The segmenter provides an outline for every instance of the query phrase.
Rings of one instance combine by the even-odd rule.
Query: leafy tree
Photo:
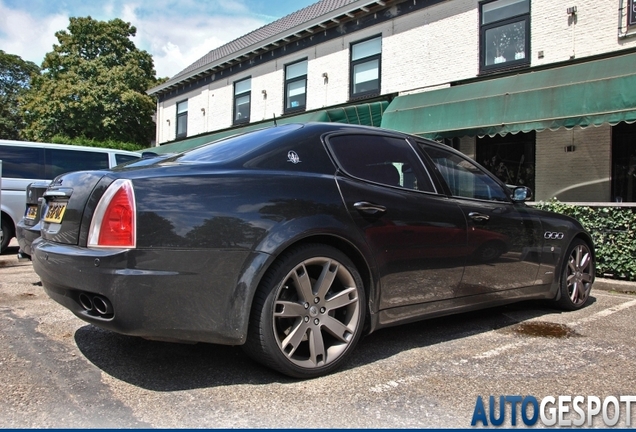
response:
[[[30,89],[23,99],[22,109],[27,126],[22,133],[24,137],[38,141],[50,140],[54,136],[79,137],[100,141],[114,140],[148,145],[155,132],[152,116],[155,109],[155,101],[144,92],[157,83],[152,56],[144,50],[138,50],[130,38],[135,36],[137,28],[117,18],[107,22],[95,20],[90,17],[70,18],[68,29],[55,33],[59,43],[52,46],[54,51],[47,53],[42,65],[42,73],[34,78]]]
[[[8,54],[0,49],[0,138],[5,139],[19,139],[19,133],[24,124],[18,108],[19,100],[19,96],[29,87],[31,79],[31,75],[39,72],[38,66],[32,62],[26,61],[16,55]]]

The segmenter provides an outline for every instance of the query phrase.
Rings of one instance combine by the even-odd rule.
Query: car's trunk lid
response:
[[[98,201],[108,186],[114,179],[105,176],[107,172],[101,171],[84,171],[65,174],[56,178],[44,193],[43,197],[45,201],[42,213],[42,227],[41,234],[44,239],[58,243],[85,246],[91,218]]]

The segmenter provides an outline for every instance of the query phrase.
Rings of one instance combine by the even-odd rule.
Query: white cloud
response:
[[[131,22],[137,29],[137,34],[134,40],[137,47],[145,50],[152,54],[158,77],[173,76],[205,55],[210,51],[267,23],[248,17],[234,16],[230,17],[224,16],[203,14],[198,16],[161,16],[139,17],[136,12],[135,4],[128,4],[123,10],[121,17],[124,21]]]
[[[227,1],[204,3],[197,3],[192,0],[184,0],[177,11],[171,0],[155,0],[151,4],[146,0],[140,0],[121,4],[117,1],[110,1],[102,3],[76,5],[72,0],[65,5],[72,8],[72,16],[85,16],[90,14],[94,19],[107,20],[118,17],[136,27],[137,34],[133,41],[138,48],[148,51],[153,57],[158,77],[172,77],[214,49],[268,23],[262,19],[254,15],[244,1]],[[70,14],[62,11],[62,7],[55,7],[58,12],[38,13],[25,7],[16,10],[8,7],[0,0],[0,49],[40,65],[46,53],[51,51],[53,44],[57,43],[55,33],[68,27]],[[180,14],[184,9],[190,12],[186,14]]]
[[[9,8],[0,3],[0,49],[8,53],[17,55],[24,59],[41,65],[46,53],[52,51],[53,44],[58,42],[55,36],[56,32],[67,28],[69,21],[69,16],[62,14],[54,14],[38,19],[23,11],[15,10]]]

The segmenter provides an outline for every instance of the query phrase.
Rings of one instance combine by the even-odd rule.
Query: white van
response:
[[[0,140],[0,159],[2,163],[1,192],[1,220],[2,240],[0,244],[0,254],[4,251],[11,239],[15,236],[17,224],[24,214],[26,206],[26,189],[28,184],[38,180],[52,181],[58,175],[72,171],[106,169],[141,157],[141,153],[113,149],[20,141]]]

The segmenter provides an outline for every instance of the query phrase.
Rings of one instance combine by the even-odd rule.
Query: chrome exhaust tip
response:
[[[86,311],[90,311],[93,310],[94,306],[93,301],[86,293],[80,293],[78,299],[80,304]]]
[[[102,316],[110,315],[113,313],[113,309],[112,305],[109,300],[103,297],[99,296],[94,296],[92,300],[93,305],[96,312]]]

